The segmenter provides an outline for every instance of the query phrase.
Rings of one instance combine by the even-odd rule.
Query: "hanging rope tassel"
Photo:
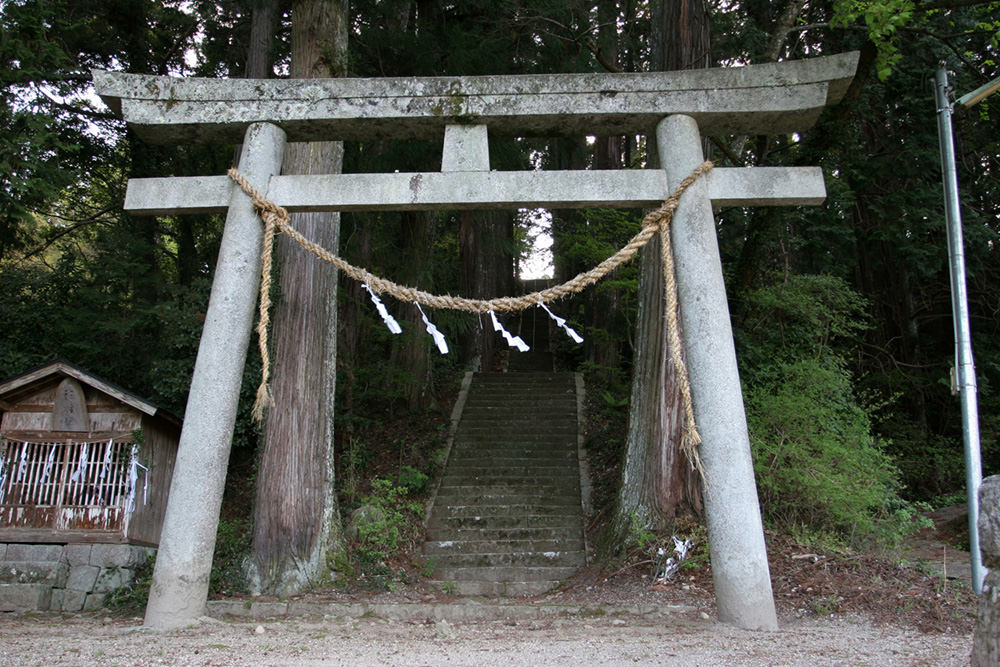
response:
[[[663,269],[668,341],[670,359],[676,370],[679,387],[683,401],[685,420],[680,447],[688,459],[689,465],[703,477],[705,473],[698,451],[701,440],[695,421],[689,376],[683,353],[679,316],[679,303],[669,225],[674,211],[679,203],[679,198],[669,216],[662,218],[659,227],[661,254]]]

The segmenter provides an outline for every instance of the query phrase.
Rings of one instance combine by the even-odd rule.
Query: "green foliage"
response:
[[[230,521],[221,520],[218,527],[209,585],[210,594],[221,596],[230,596],[249,592],[244,563],[250,553],[252,532],[249,519],[235,519]]]
[[[864,330],[864,301],[841,280],[829,276],[792,276],[781,284],[763,287],[747,295],[748,312],[740,333],[745,400],[762,509],[770,522],[784,530],[822,534],[853,545],[868,543],[890,546],[923,524],[912,506],[901,499],[899,473],[882,442],[873,435],[870,416],[856,396],[846,360],[857,332]]]
[[[871,40],[878,47],[878,58],[876,66],[879,79],[886,80],[903,55],[899,52],[900,28],[911,22],[916,4],[913,0],[834,0],[834,16],[831,25],[843,27],[859,22],[864,25]]]
[[[856,545],[871,541],[889,546],[922,525],[910,506],[899,498],[898,473],[882,444],[871,435],[871,423],[853,396],[849,374],[838,363],[808,359],[782,364],[756,376],[745,391],[755,467],[763,510],[772,523],[788,530],[805,524],[815,530],[835,534]]]
[[[362,498],[361,506],[353,515],[353,524],[357,531],[355,550],[361,569],[372,581],[384,583],[391,580],[391,573],[388,563],[404,543],[413,538],[417,532],[423,517],[424,505],[410,498],[410,491],[407,487],[394,484],[390,479],[376,478],[371,482],[371,493]]]

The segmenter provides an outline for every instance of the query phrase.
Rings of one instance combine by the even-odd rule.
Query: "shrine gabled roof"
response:
[[[158,416],[178,425],[181,421],[170,412],[113,383],[103,379],[64,360],[57,360],[12,377],[0,380],[0,401],[9,402],[16,401],[18,397],[27,391],[31,391],[37,386],[58,377],[70,377],[83,384],[98,390],[127,405],[149,416]]]
[[[291,141],[378,138],[439,138],[448,124],[487,124],[491,133],[524,136],[645,133],[667,114],[683,114],[695,117],[703,134],[773,134],[804,130],[813,124],[824,107],[841,100],[856,72],[858,52],[837,55],[749,66],[662,72],[604,74],[600,73],[413,78],[270,79],[264,80],[161,77],[94,70],[96,92],[145,140],[165,143],[190,141],[239,142],[248,124],[264,120],[282,126]]]

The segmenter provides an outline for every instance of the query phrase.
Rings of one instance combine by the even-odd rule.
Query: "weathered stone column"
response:
[[[706,472],[704,496],[714,584],[720,621],[749,629],[777,629],[777,623],[749,440],[715,224],[707,183],[702,178],[683,195],[671,226],[685,351],[690,378],[696,420],[703,440],[699,452]],[[660,160],[671,191],[704,160],[697,121],[686,115],[671,115],[659,123],[656,136]]]
[[[979,490],[979,543],[983,565],[988,569],[979,598],[979,605],[971,661],[972,667],[994,667],[1000,664],[1000,475],[994,475],[983,480]]]
[[[217,529],[243,371],[253,320],[259,282],[262,226],[247,196],[234,185],[220,249],[209,303],[191,385],[145,618],[146,628],[169,629],[191,624],[204,614]],[[255,123],[247,129],[240,159],[240,169],[257,188],[266,192],[269,177],[280,172],[286,134],[274,124]]]

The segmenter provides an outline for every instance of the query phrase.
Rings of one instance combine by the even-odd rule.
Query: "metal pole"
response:
[[[946,70],[942,64],[936,72],[935,85],[941,163],[944,185],[945,212],[956,351],[957,384],[961,400],[964,452],[970,537],[970,545],[973,587],[976,594],[981,594],[985,574],[980,553],[978,527],[979,509],[979,492],[982,476],[976,378],[971,343],[962,226],[951,122],[952,107],[948,100],[948,82]]]

